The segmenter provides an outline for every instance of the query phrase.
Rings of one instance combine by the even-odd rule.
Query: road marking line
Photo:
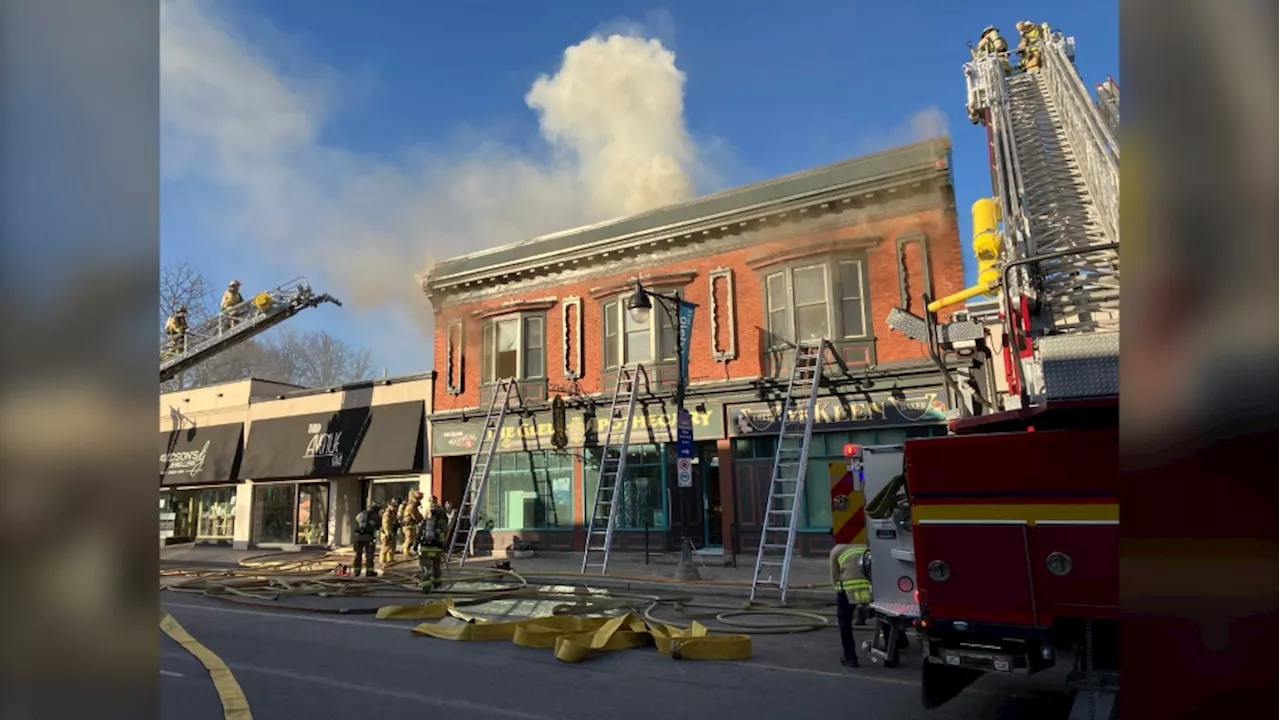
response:
[[[217,655],[196,640],[166,611],[160,610],[160,629],[167,635],[200,661],[208,671],[222,704],[226,720],[252,720],[252,714],[242,689],[229,668]]]
[[[162,669],[158,671],[162,675],[173,677],[184,677],[184,675],[180,673],[164,670]]]

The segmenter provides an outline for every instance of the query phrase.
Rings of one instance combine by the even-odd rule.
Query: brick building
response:
[[[584,516],[594,497],[597,417],[605,419],[619,364],[642,364],[645,372],[618,514],[614,548],[639,549],[648,535],[653,548],[677,549],[682,526],[698,548],[754,553],[768,490],[779,406],[790,371],[790,353],[777,347],[800,336],[830,338],[850,369],[818,405],[798,549],[823,553],[830,543],[829,463],[840,460],[845,443],[887,443],[944,431],[948,395],[920,343],[888,329],[883,321],[894,305],[922,314],[921,294],[944,295],[965,287],[946,140],[932,140],[764,182],[634,216],[459,257],[437,264],[423,284],[435,311],[435,384],[432,420],[433,483],[440,498],[458,500],[463,492],[495,378],[518,377],[528,415],[507,419],[481,510],[489,541],[500,550],[519,537],[545,550],[582,550]],[[638,279],[646,288],[695,302],[687,407],[694,418],[696,453],[693,488],[678,488],[675,477],[673,392],[677,371],[674,323],[657,306],[642,327],[624,309]],[[551,451],[551,396],[566,398],[570,449],[562,454]]]

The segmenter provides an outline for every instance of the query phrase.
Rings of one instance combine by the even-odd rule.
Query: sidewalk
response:
[[[681,582],[674,579],[679,554],[650,555],[647,566],[643,554],[616,552],[610,556],[608,575],[581,574],[582,554],[539,552],[537,557],[520,559],[487,557],[472,558],[467,561],[467,568],[484,569],[498,560],[509,562],[513,571],[538,580],[558,580],[566,584],[582,583],[601,588],[626,589],[655,594],[687,593],[691,594],[749,598],[755,555],[738,555],[738,568],[724,565],[731,559],[721,556],[694,556],[700,580],[696,582]],[[237,550],[228,548],[181,545],[162,548],[160,554],[161,569],[180,569],[184,567],[237,567],[242,560],[257,557],[267,560],[273,555],[295,556],[299,553],[284,553],[265,550]],[[789,599],[824,602],[833,601],[826,558],[794,558],[791,568]],[[350,555],[350,548],[340,548],[331,552],[336,555]],[[777,594],[766,591],[762,599],[768,600]],[[323,556],[325,550],[303,551]]]

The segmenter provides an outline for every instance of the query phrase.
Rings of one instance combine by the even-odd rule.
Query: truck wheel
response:
[[[922,702],[924,709],[928,710],[937,708],[955,697],[983,674],[979,671],[968,668],[957,668],[933,662],[928,658],[924,658],[921,681]]]

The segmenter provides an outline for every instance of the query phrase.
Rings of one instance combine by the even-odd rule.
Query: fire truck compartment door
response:
[[[1029,573],[1027,527],[1025,523],[1008,521],[986,523],[977,520],[965,523],[921,521],[915,528],[915,554],[921,591],[921,601],[927,603],[929,615],[936,620],[958,620],[1032,626],[1036,621],[1031,580]]]

